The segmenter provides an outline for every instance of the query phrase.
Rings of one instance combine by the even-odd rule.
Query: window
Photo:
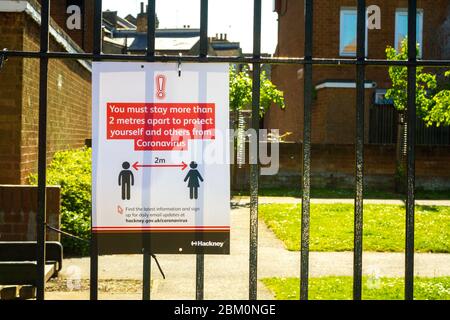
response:
[[[407,37],[408,33],[408,13],[407,9],[396,9],[395,26],[395,48],[399,53],[402,41]],[[419,58],[422,58],[423,38],[423,10],[418,10],[417,15],[417,41],[419,44]]]
[[[346,56],[355,57],[357,52],[357,10],[354,8],[347,8],[341,9],[340,18],[340,56]],[[367,28],[366,29],[366,56],[368,52]]]

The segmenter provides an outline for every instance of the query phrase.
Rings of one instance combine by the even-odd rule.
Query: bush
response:
[[[91,193],[91,149],[86,147],[81,149],[62,151],[56,152],[52,161],[48,167],[47,172],[47,185],[61,185],[61,230],[85,239],[90,239]],[[85,242],[62,235],[62,243],[64,247],[65,253],[77,255],[86,255],[89,251],[89,243]],[[37,184],[37,175],[30,175],[30,183]]]

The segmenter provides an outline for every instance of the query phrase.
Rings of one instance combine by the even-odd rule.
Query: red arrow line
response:
[[[143,164],[139,164],[139,162],[135,162],[133,165],[133,167],[137,172],[139,169],[140,168],[172,168],[179,167],[183,170],[185,170],[187,166],[187,164],[183,162],[181,163],[183,164],[153,164],[149,165]]]

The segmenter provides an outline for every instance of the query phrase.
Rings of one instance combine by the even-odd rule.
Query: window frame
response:
[[[341,7],[340,10],[339,36],[339,56],[344,57],[356,57],[357,55],[357,47],[354,53],[348,53],[344,52],[345,45],[343,43],[343,26],[344,20],[343,18],[345,14],[349,14],[350,13],[355,14],[356,17],[357,15],[357,8],[355,7]],[[368,37],[367,18],[366,21],[366,25],[365,32],[366,30],[365,41],[365,57],[368,57]],[[357,40],[357,23],[356,21],[355,28],[355,37]],[[367,13],[366,11],[366,15],[367,17]]]
[[[423,34],[424,14],[424,10],[422,9],[417,9],[417,15],[416,20],[419,16],[420,18],[417,22],[417,37],[416,42],[420,43],[419,44],[419,53],[418,58],[422,59],[423,57]],[[400,52],[400,47],[398,47],[399,39],[399,34],[398,30],[399,24],[399,16],[405,16],[407,21],[408,15],[408,9],[406,8],[397,8],[395,12],[394,41],[394,47],[397,52]]]

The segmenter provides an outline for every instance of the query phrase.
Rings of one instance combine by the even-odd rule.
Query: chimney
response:
[[[147,14],[148,13],[144,12],[144,2],[141,2],[140,5],[141,12],[138,14],[137,19],[137,32],[146,32],[147,30]]]
[[[224,36],[224,40],[227,40],[227,34],[225,32]]]

